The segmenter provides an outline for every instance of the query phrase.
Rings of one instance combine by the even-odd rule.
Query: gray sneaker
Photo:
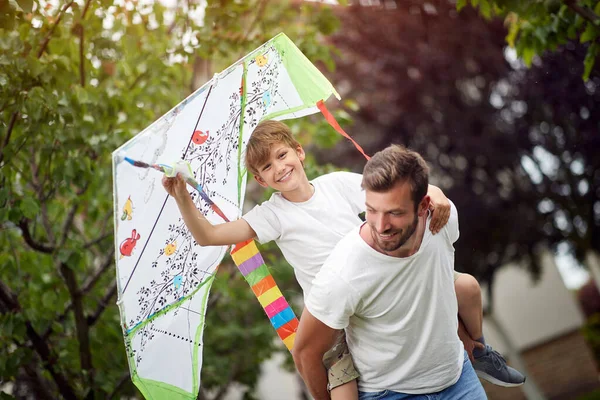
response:
[[[493,384],[504,387],[514,387],[522,385],[526,379],[524,375],[515,369],[507,366],[505,359],[496,351],[490,346],[486,344],[485,354],[482,355],[474,359],[473,366],[477,374],[480,378],[484,379]]]

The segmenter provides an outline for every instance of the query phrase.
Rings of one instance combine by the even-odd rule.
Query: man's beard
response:
[[[381,250],[385,252],[392,252],[398,249],[407,242],[410,238],[415,232],[418,224],[418,213],[415,213],[415,217],[413,223],[405,231],[403,230],[397,231],[399,234],[396,240],[388,241],[384,241],[380,240],[379,234],[371,226],[371,234],[374,241]],[[396,233],[392,230],[389,230],[382,233],[383,234],[389,234]]]

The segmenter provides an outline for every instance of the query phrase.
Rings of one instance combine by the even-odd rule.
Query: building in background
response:
[[[597,366],[592,353],[580,332],[584,319],[574,294],[565,287],[553,258],[550,254],[544,254],[543,259],[543,267],[539,282],[534,282],[526,272],[515,265],[509,265],[499,270],[495,278],[493,298],[493,315],[504,330],[509,340],[520,353],[530,376],[548,399],[571,399],[600,387]],[[485,383],[484,386],[490,399],[499,400],[514,400],[526,398],[521,390],[513,388],[501,388]],[[488,320],[484,322],[484,333],[487,342],[491,343],[503,354],[509,354],[509,344],[504,341],[492,321]]]

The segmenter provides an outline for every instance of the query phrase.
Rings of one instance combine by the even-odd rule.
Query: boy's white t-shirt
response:
[[[464,359],[463,346],[457,334],[458,325],[457,318],[458,309],[454,286],[454,243],[459,237],[457,210],[452,203],[450,220],[438,235],[431,235],[428,218],[422,243],[417,253],[405,258],[390,257],[371,248],[360,236],[359,226],[340,241],[317,275],[310,293],[306,298],[306,306],[312,315],[333,329],[345,329],[347,342],[356,368],[360,374],[359,390],[369,392],[388,390],[414,394],[431,393],[442,390],[456,383],[460,376]]]
[[[361,187],[362,175],[349,172],[333,172],[319,177],[311,181],[315,190],[313,196],[307,202],[290,202],[279,193],[274,193],[269,200],[255,207],[242,217],[255,230],[259,243],[264,243],[274,240],[277,244],[286,260],[294,268],[296,277],[305,294],[309,293],[312,281],[338,242],[349,232],[362,222],[358,215],[365,210],[365,194]]]

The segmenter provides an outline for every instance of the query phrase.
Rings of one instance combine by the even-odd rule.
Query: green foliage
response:
[[[229,0],[179,4],[172,10],[157,2],[150,4],[126,1],[117,5],[107,1],[64,2],[59,6],[36,0],[0,0],[0,245],[4,251],[0,255],[0,358],[0,382],[13,382],[18,390],[37,398],[100,398],[133,396],[137,393],[129,379],[119,315],[115,302],[114,258],[111,152],[184,98],[206,79],[285,28],[287,33],[311,59],[333,68],[330,49],[319,40],[337,28],[337,21],[329,8],[305,4],[290,6],[284,2],[240,1]],[[235,381],[247,386],[250,397],[259,371],[258,365],[277,349],[274,332],[246,283],[235,273],[224,268],[213,287],[202,378],[206,389],[222,391]],[[204,77],[197,64],[204,59],[212,72]],[[332,142],[331,135],[321,134],[317,143]],[[307,129],[307,141],[313,133]]]
[[[569,3],[558,0],[531,1],[509,0],[459,0],[456,7],[460,10],[469,3],[488,19],[495,16],[504,17],[509,31],[506,39],[508,44],[516,49],[517,53],[523,60],[527,66],[531,66],[534,56],[541,55],[548,50],[552,51],[571,40],[577,40],[582,43],[590,43],[584,63],[585,67],[582,79],[588,81],[599,52],[597,40],[600,36],[600,0],[583,0]]]
[[[591,349],[597,362],[600,362],[600,314],[597,313],[589,317],[582,328],[582,333],[587,342]]]

